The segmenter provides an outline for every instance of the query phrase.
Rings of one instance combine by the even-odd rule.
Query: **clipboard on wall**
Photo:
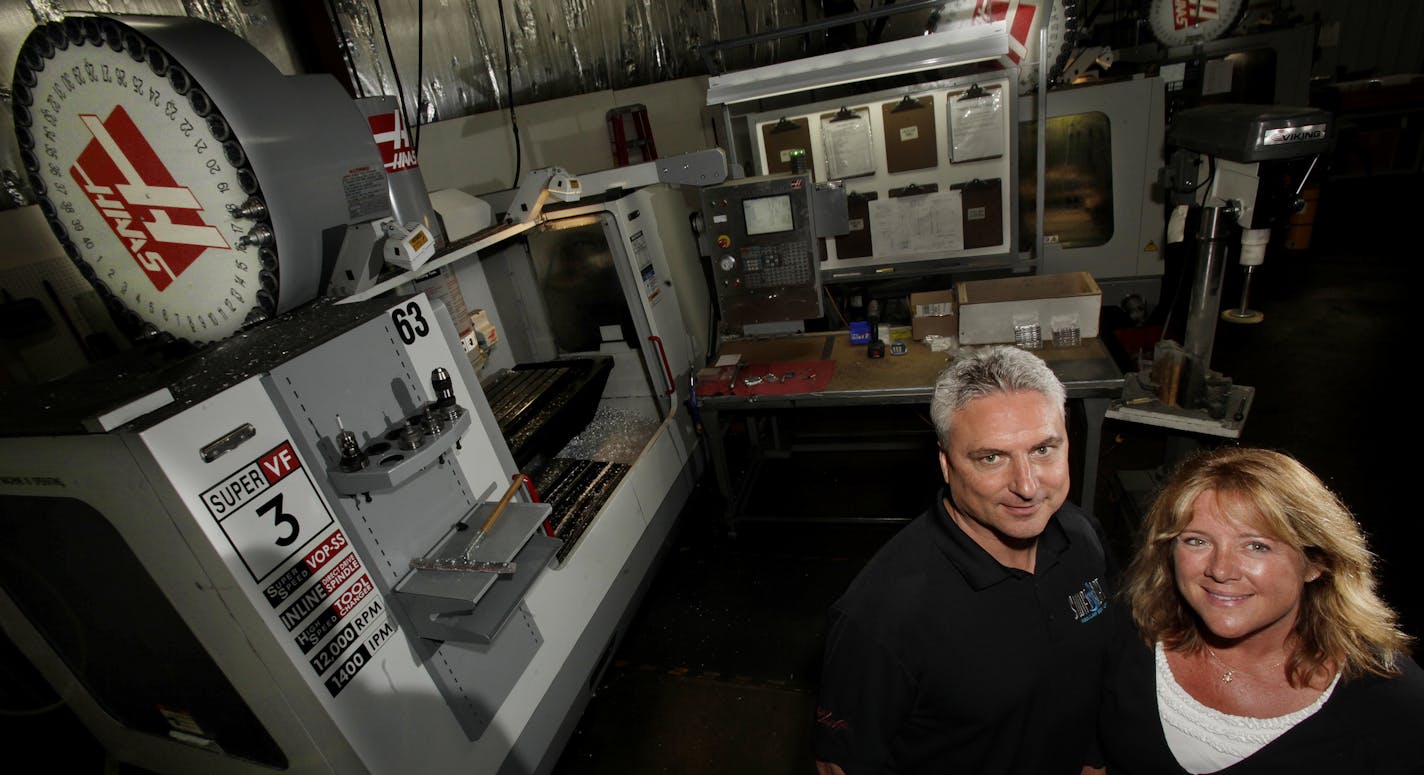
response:
[[[912,183],[906,186],[895,188],[891,188],[888,193],[889,198],[909,197],[937,193],[939,190],[939,183],[930,183],[922,184]]]
[[[1004,128],[1007,112],[1003,90],[998,84],[984,89],[977,82],[964,91],[946,93],[949,131],[949,154],[952,164],[1001,157],[1005,151]]]
[[[805,118],[790,119],[783,117],[776,122],[765,124],[760,128],[767,162],[767,174],[792,173],[792,151],[799,150],[805,154],[804,172],[814,171],[813,152],[811,145],[809,120]]]
[[[960,191],[962,201],[964,248],[969,249],[995,246],[1003,243],[1003,212],[1001,179],[995,178],[984,180],[979,179],[951,185],[950,189]]]
[[[836,252],[838,259],[845,259],[869,257],[873,254],[871,224],[869,203],[878,198],[878,192],[851,192],[847,194],[847,203],[849,230],[847,234],[835,237]]]
[[[936,119],[932,97],[913,98],[907,95],[897,102],[888,102],[881,105],[887,173],[896,173],[933,167],[937,165],[937,140]]]
[[[820,134],[822,145],[822,158],[826,178],[831,181],[874,174],[876,170],[876,156],[869,109],[864,107],[850,108],[842,107],[838,112],[820,115]]]

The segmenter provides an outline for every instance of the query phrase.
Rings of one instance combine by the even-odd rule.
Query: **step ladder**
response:
[[[606,115],[609,127],[613,158],[616,166],[621,166],[655,160],[658,156],[649,121],[646,107],[641,103],[614,108],[608,111]]]

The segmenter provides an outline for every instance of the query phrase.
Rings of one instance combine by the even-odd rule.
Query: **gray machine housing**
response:
[[[443,606],[431,604],[429,584],[408,601],[395,588],[419,573],[408,564],[433,550],[443,535],[490,500],[491,492],[476,491],[460,466],[452,464],[458,443],[470,444],[469,428],[494,428],[494,419],[472,373],[442,309],[428,334],[449,342],[447,368],[461,373],[459,398],[464,422],[423,439],[419,448],[398,450],[389,440],[430,401],[388,314],[391,299],[355,305],[316,303],[178,362],[151,371],[141,364],[115,387],[98,394],[87,373],[40,391],[27,390],[10,396],[6,403],[18,410],[7,418],[0,448],[0,465],[7,471],[25,470],[26,438],[51,437],[51,445],[75,450],[75,459],[84,459],[82,450],[122,439],[127,447],[142,449],[145,430],[185,420],[183,413],[197,406],[225,402],[231,386],[256,373],[304,459],[326,464],[312,476],[382,595],[394,602],[392,613],[469,738],[478,739],[542,641],[520,595],[496,595],[476,623],[463,614],[481,602],[478,595],[452,587]],[[357,433],[372,454],[371,468],[399,468],[406,459],[418,465],[398,480],[368,478],[362,493],[343,492],[337,439],[338,424]],[[173,402],[108,434],[77,433],[103,408],[133,400],[163,385],[173,393]],[[518,578],[499,583],[501,593],[509,589],[526,590],[551,556],[547,539],[531,543],[528,524],[505,559],[523,559]],[[252,451],[240,432],[205,454],[216,469]],[[173,474],[157,469],[143,478],[161,500],[177,499],[164,491]],[[491,446],[506,471],[515,468],[502,443]],[[32,412],[31,400],[55,407],[52,413]],[[194,517],[176,509],[165,517],[180,522]],[[170,670],[170,666],[134,664],[132,670]],[[80,486],[67,488],[63,495],[88,498]],[[23,597],[24,586],[6,588],[8,597]],[[189,553],[180,543],[162,551]],[[73,666],[73,653],[59,656]],[[492,574],[473,574],[488,583]],[[143,469],[145,454],[134,460]]]
[[[1105,189],[1093,192],[1111,200],[1111,228],[1103,242],[1065,243],[1047,228],[1054,221],[1054,208],[1081,214],[1080,197],[1074,196],[1068,181],[1049,174],[1046,181],[1045,242],[1037,272],[1051,275],[1086,270],[1102,288],[1104,305],[1132,306],[1131,298],[1144,304],[1144,315],[1155,307],[1161,294],[1165,241],[1165,204],[1160,191],[1154,191],[1157,175],[1164,161],[1164,85],[1159,77],[1112,81],[1054,89],[1047,93],[1048,132],[1053,133],[1056,118],[1101,115],[1108,133]],[[1036,130],[1036,100],[1021,97],[1022,130]],[[1020,186],[1030,192],[1035,176],[1033,159],[1020,159]],[[1032,196],[1022,203],[1019,212],[1033,213]]]
[[[174,364],[137,357],[126,371],[96,370],[48,386],[11,389],[0,445],[0,543],[14,551],[0,553],[0,625],[54,686],[66,687],[71,705],[104,745],[124,760],[155,771],[241,773],[278,768],[307,772],[469,771],[523,773],[549,772],[629,618],[692,484],[680,423],[669,417],[570,555],[557,568],[547,565],[558,542],[540,534],[545,507],[515,504],[483,545],[517,566],[511,578],[436,576],[411,568],[411,560],[441,555],[480,525],[517,468],[445,311],[417,296],[348,304],[315,302]],[[274,603],[288,572],[247,575],[252,555],[237,560],[197,498],[280,440],[290,440],[314,489],[304,505],[292,498],[258,522],[285,533],[287,514],[304,527],[300,539],[283,551],[308,552],[308,529],[345,535],[347,558],[374,586],[372,601],[383,601],[382,651],[356,665],[337,640],[350,616],[306,639],[316,620],[292,612],[288,629],[272,621],[323,579],[294,577],[290,597]],[[406,451],[388,443],[431,401],[430,366],[449,370],[461,411],[459,420]],[[343,427],[356,433],[373,466],[390,466],[390,476],[344,477],[338,437]],[[104,557],[130,558],[124,577],[104,572],[105,585],[88,583],[110,565],[90,559],[95,542],[37,540],[77,534],[90,523],[106,533]],[[109,432],[92,432],[93,417],[167,391],[167,402]],[[180,708],[196,732],[170,727],[157,708]],[[77,509],[40,508],[47,503],[71,503],[92,517],[82,523],[57,521]],[[69,610],[85,611],[78,639],[68,637]],[[180,663],[159,655],[187,642]],[[85,660],[101,642],[114,657]],[[329,648],[338,661],[308,662]],[[28,556],[47,558],[36,572]],[[419,470],[402,469],[405,453]]]

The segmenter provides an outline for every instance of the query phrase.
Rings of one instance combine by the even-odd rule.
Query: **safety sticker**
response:
[[[645,294],[650,301],[656,300],[660,293],[660,289],[656,273],[651,263],[642,268],[641,273]]]
[[[650,253],[644,233],[639,231],[630,238],[635,260],[641,268],[640,277],[643,284],[645,295],[649,302],[655,304],[660,303],[661,285],[650,257]]]

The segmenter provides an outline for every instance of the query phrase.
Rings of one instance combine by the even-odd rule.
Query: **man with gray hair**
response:
[[[939,462],[945,483],[934,505],[885,543],[831,608],[812,746],[820,773],[1019,773],[1041,775],[1097,771],[1096,708],[1109,632],[1106,585],[1114,567],[1094,517],[1066,501],[1070,483],[1064,388],[1050,368],[1036,355],[1011,346],[962,349],[938,378],[930,410],[939,441]]]

